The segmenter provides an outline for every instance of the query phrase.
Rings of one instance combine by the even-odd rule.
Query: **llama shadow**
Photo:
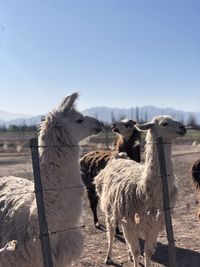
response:
[[[200,253],[191,250],[178,247],[176,247],[176,251],[177,267],[200,267]],[[152,258],[152,260],[155,263],[151,266],[159,267],[160,263],[161,264],[167,267],[169,266],[169,259],[168,246],[161,243],[157,243],[157,248],[155,253]],[[119,242],[125,243],[125,238],[121,235],[117,235],[116,233],[115,237]],[[142,253],[143,255],[144,247],[144,240],[140,238],[140,245]],[[113,262],[109,265],[119,267],[123,266],[123,265]],[[106,228],[104,226],[100,229],[103,231],[106,231]],[[141,266],[145,266],[143,265],[141,264]],[[158,265],[155,264],[157,263]]]
[[[186,249],[178,247],[176,247],[176,249],[177,267],[200,267],[200,253]],[[157,249],[155,253],[152,258],[152,260],[155,263],[151,266],[157,267],[161,266],[159,265],[161,264],[167,267],[169,266],[169,261],[168,246],[160,243],[157,243]],[[123,236],[115,235],[115,238],[120,241],[120,242],[125,243]],[[142,253],[143,253],[144,249],[144,240],[140,238],[140,245]],[[113,263],[110,265],[115,266],[123,266],[116,263]],[[140,263],[141,266],[145,266],[143,265]]]
[[[177,267],[199,267],[200,265],[200,253],[187,249],[176,247],[176,253],[177,263]],[[162,264],[165,266],[169,266],[169,261],[168,246],[160,243],[157,243],[158,246],[156,251],[152,258],[153,261],[157,263]],[[143,246],[144,248],[144,240],[142,240]]]

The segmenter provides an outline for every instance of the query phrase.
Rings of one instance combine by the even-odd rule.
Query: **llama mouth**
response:
[[[117,128],[113,128],[112,131],[118,133],[120,133],[118,129]]]
[[[181,128],[180,131],[177,131],[175,132],[181,136],[184,136],[186,133],[186,129],[185,128]]]

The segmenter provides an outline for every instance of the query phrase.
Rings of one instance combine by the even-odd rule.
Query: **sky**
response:
[[[0,0],[0,110],[33,115],[46,113],[56,107],[64,97],[76,91],[80,92],[80,98],[77,105],[79,110],[97,106],[104,106],[124,108],[139,106],[152,105],[163,108],[170,107],[187,111],[200,111],[200,0],[194,0],[41,0]]]

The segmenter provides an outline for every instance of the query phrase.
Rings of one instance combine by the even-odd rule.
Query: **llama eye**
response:
[[[167,126],[168,124],[169,123],[165,122],[161,125],[163,126]]]
[[[125,127],[128,128],[129,126],[129,124],[125,123]]]
[[[84,118],[80,118],[76,121],[79,123],[82,123],[84,120]]]

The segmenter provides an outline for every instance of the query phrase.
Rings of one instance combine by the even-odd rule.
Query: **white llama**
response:
[[[41,124],[39,138],[39,145],[41,176],[44,192],[44,201],[49,232],[58,232],[54,234],[50,234],[50,241],[54,267],[63,267],[70,266],[70,263],[80,255],[83,245],[83,237],[81,231],[79,222],[82,211],[82,198],[83,184],[81,178],[79,162],[79,148],[78,144],[80,140],[90,135],[99,133],[102,128],[101,123],[97,120],[88,116],[84,116],[75,109],[74,102],[79,95],[75,93],[64,99],[60,106],[46,117],[45,121]],[[0,178],[0,241],[2,249],[0,255],[0,267],[42,267],[43,263],[39,238],[38,219],[35,197],[34,193],[26,193],[34,190],[32,182],[23,178],[10,176]],[[11,240],[17,240],[17,245],[14,251],[10,245],[6,247],[6,243]]]
[[[106,264],[111,262],[113,238],[114,236],[116,223],[121,223],[125,238],[127,244],[130,252],[134,259],[134,267],[139,267],[139,258],[140,254],[139,237],[141,234],[146,238],[144,251],[145,257],[145,267],[149,267],[151,257],[154,253],[158,234],[163,228],[164,224],[161,181],[159,171],[157,148],[156,150],[155,139],[158,136],[163,137],[164,143],[166,164],[168,176],[170,200],[173,207],[177,191],[171,156],[171,145],[172,140],[179,136],[183,136],[186,132],[184,126],[179,122],[174,120],[168,116],[157,116],[149,123],[141,125],[136,125],[139,131],[147,130],[146,139],[146,157],[143,165],[128,159],[112,159],[107,165],[98,175],[95,180],[97,192],[100,197],[102,210],[105,212],[106,222],[108,233],[108,250],[106,260]]]

